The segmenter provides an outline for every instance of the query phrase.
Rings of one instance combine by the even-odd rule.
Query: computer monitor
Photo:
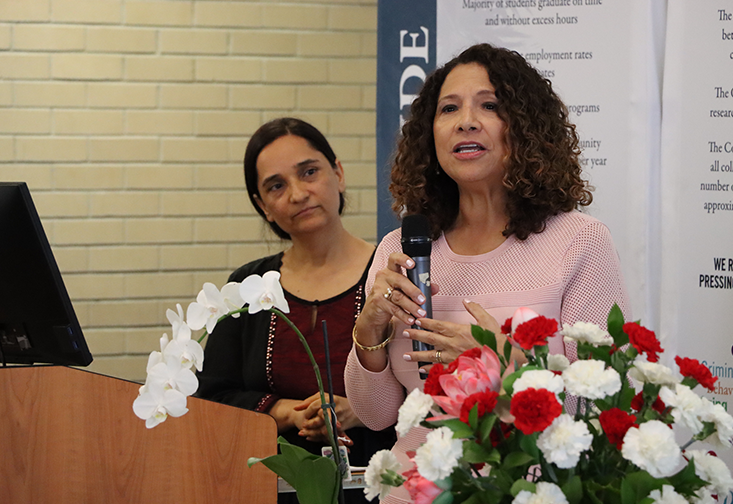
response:
[[[88,366],[92,361],[92,356],[88,348],[39,217],[27,186],[24,182],[0,182],[0,363],[28,364],[43,363],[65,365]]]

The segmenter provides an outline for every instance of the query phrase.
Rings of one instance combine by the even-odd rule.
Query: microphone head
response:
[[[404,217],[402,223],[402,236],[401,240],[403,253],[411,257],[429,257],[431,253],[432,240],[430,236],[430,225],[427,217],[421,214],[412,214]]]

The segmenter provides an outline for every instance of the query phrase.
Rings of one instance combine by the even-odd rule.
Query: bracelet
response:
[[[387,346],[394,338],[394,325],[391,319],[389,325],[389,336],[383,341],[377,345],[371,346],[366,346],[361,344],[357,339],[357,334],[356,325],[354,325],[352,332],[352,338],[355,345],[360,349],[366,351],[374,351],[379,350]]]

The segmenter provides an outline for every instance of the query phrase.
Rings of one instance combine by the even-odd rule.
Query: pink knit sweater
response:
[[[607,227],[599,221],[576,210],[550,218],[543,232],[531,235],[523,242],[512,236],[493,251],[475,256],[463,256],[453,253],[443,235],[433,244],[431,258],[431,281],[439,285],[440,291],[432,300],[433,318],[460,323],[476,323],[461,304],[464,299],[477,302],[502,324],[518,308],[523,306],[564,323],[572,324],[578,321],[593,322],[605,328],[609,309],[617,302],[628,319],[628,301],[617,254]],[[385,429],[396,422],[398,410],[408,392],[423,385],[417,371],[417,363],[404,361],[402,355],[412,349],[410,339],[401,337],[404,327],[396,327],[396,338],[389,346],[389,363],[383,371],[377,373],[366,370],[360,363],[353,348],[348,358],[345,373],[346,392],[354,411],[366,426],[375,430]],[[387,234],[378,247],[366,284],[367,294],[371,291],[376,272],[386,267],[389,254],[401,250],[400,229]],[[398,442],[393,450],[405,465],[408,459],[403,452],[416,449],[424,440],[425,430],[416,428]],[[566,347],[558,335],[550,341],[550,352],[565,353],[571,361],[576,357],[574,348]],[[400,488],[393,490],[385,503],[410,502],[407,492]]]

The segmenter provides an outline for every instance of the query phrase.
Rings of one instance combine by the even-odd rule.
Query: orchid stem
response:
[[[308,344],[300,330],[292,323],[286,315],[276,308],[272,307],[269,311],[276,314],[279,317],[296,333],[304,348],[308,356],[315,373],[322,405],[326,405],[324,389],[318,364],[317,364]],[[330,443],[333,450],[334,456],[338,462],[339,456],[338,446],[334,432],[329,421],[324,421],[327,430]],[[227,317],[240,313],[249,313],[249,307],[245,306],[239,309],[234,310],[224,315],[217,320],[217,324]],[[199,343],[209,334],[205,331],[198,341]]]

